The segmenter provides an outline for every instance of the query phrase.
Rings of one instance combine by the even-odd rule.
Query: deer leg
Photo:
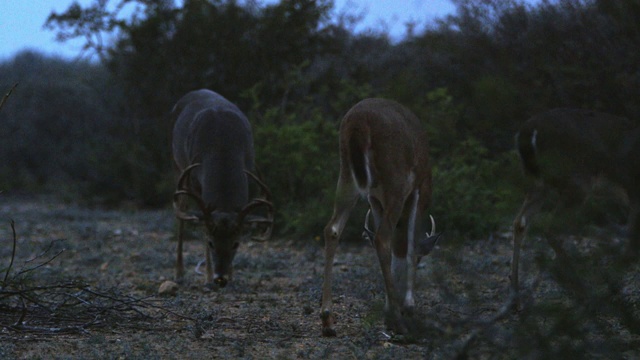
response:
[[[640,253],[640,202],[635,200],[631,204],[631,206],[628,223],[629,251],[628,250],[629,255],[634,256]]]
[[[553,250],[555,254],[555,259],[554,261],[556,269],[554,272],[556,279],[563,287],[572,291],[579,297],[577,298],[585,299],[588,293],[585,286],[577,275],[578,273],[572,265],[572,261],[570,257],[564,249],[562,245],[562,242],[558,237],[552,236],[547,238],[547,242]]]
[[[416,229],[419,224],[417,217],[417,208],[420,195],[419,190],[415,190],[410,200],[410,205],[409,214],[406,227],[406,238],[398,239],[401,241],[407,241],[406,264],[406,290],[404,293],[404,301],[403,305],[406,312],[412,313],[415,306],[415,300],[413,294],[415,282],[416,265],[415,240]]]
[[[212,256],[214,249],[213,239],[206,238],[205,243],[205,255],[206,259],[205,274],[205,285],[213,285],[214,281],[213,276],[213,268],[214,266]]]
[[[513,223],[513,248],[511,264],[510,281],[512,294],[518,294],[519,290],[519,280],[518,276],[519,268],[519,259],[521,244],[531,220],[531,217],[537,212],[538,212],[542,204],[543,195],[542,190],[537,190],[530,193],[526,196],[523,204]]]
[[[378,200],[374,197],[369,195],[368,200],[369,204],[372,211],[374,222],[373,228],[376,229],[378,228],[381,220],[382,212],[382,206]]]
[[[184,276],[183,250],[183,245],[184,225],[184,221],[179,219],[178,222],[178,237],[177,250],[176,264],[175,273],[176,281],[180,282],[183,280]]]
[[[325,258],[322,300],[320,316],[322,321],[322,336],[336,336],[336,332],[333,327],[334,317],[332,313],[332,269],[336,250],[340,237],[348,219],[351,211],[357,200],[358,193],[354,191],[346,194],[342,191],[346,186],[339,182],[336,202],[334,208],[333,214],[329,222],[324,229],[325,249]]]
[[[386,209],[385,208],[380,226],[376,232],[375,245],[384,281],[386,293],[385,308],[386,321],[387,327],[391,328],[400,333],[408,332],[401,316],[397,288],[394,282],[394,275],[391,270],[392,256],[391,246],[396,225],[403,206],[399,204]]]

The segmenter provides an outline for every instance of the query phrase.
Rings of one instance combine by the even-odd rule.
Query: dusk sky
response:
[[[0,0],[0,60],[8,59],[20,51],[26,49],[32,49],[48,54],[57,55],[72,58],[80,53],[82,40],[62,43],[56,42],[54,32],[43,29],[43,25],[51,11],[64,12],[74,0]],[[405,30],[407,22],[415,22],[420,25],[424,25],[437,17],[442,17],[454,11],[454,7],[449,0],[335,0],[335,12],[347,11],[356,14],[363,14],[365,18],[356,30],[360,31],[370,28],[387,30],[393,37],[401,37]],[[96,0],[75,0],[85,7]],[[117,0],[110,0],[115,4]]]

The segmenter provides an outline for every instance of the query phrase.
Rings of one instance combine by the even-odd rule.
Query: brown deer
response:
[[[585,192],[597,181],[603,178],[625,192],[631,209],[628,225],[630,251],[639,251],[640,245],[640,129],[627,119],[593,111],[573,109],[555,109],[532,117],[522,126],[516,136],[516,147],[521,159],[525,174],[535,180],[535,184],[527,194],[523,204],[513,223],[513,248],[510,279],[512,291],[517,295],[519,286],[518,281],[519,255],[521,243],[533,216],[541,210],[542,204],[552,189],[558,190],[561,195],[557,200],[561,203],[570,204],[583,197]]]
[[[373,244],[377,252],[386,291],[385,313],[387,326],[399,332],[407,332],[400,305],[409,314],[415,306],[414,291],[416,267],[420,257],[426,255],[433,247],[440,236],[433,233],[424,236],[420,233],[422,213],[430,206],[432,185],[427,136],[416,116],[405,107],[396,102],[383,99],[367,99],[360,102],[348,111],[341,122],[339,139],[340,159],[340,172],[338,180],[333,215],[324,229],[325,249],[325,262],[321,314],[323,336],[336,336],[332,311],[332,270],[335,252],[344,227],[359,196],[365,196],[373,214],[374,230],[369,230],[366,224],[365,235]]]
[[[231,280],[233,267],[232,263],[239,245],[239,240],[243,235],[243,226],[249,222],[260,222],[269,225],[261,238],[270,237],[273,221],[273,204],[268,200],[270,192],[264,183],[252,173],[254,166],[254,152],[251,126],[245,115],[232,103],[213,91],[203,89],[188,93],[177,102],[171,113],[173,123],[172,150],[174,162],[179,172],[176,191],[174,195],[174,208],[179,224],[176,269],[176,279],[181,280],[184,274],[183,253],[182,248],[185,221],[204,223],[208,234],[206,245],[206,267],[205,284],[223,287]],[[266,197],[249,200],[249,177],[258,183]],[[267,207],[268,217],[253,216],[249,214],[259,207]],[[186,213],[187,199],[193,200],[199,209],[196,213]]]

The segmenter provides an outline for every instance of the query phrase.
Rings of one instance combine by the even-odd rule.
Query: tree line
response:
[[[516,0],[453,0],[457,11],[395,41],[385,31],[352,32],[354,17],[336,13],[331,0],[293,0],[267,4],[229,0],[185,0],[180,6],[170,0],[98,0],[85,7],[73,3],[64,13],[52,13],[45,25],[62,40],[77,37],[86,39],[85,53],[95,57],[66,60],[26,51],[0,64],[0,91],[19,81],[20,85],[0,113],[0,188],[9,191],[55,192],[69,199],[115,205],[127,200],[141,206],[166,206],[175,185],[169,145],[171,127],[166,117],[177,99],[190,90],[207,87],[227,97],[247,113],[254,128],[257,164],[276,199],[280,233],[317,235],[329,216],[338,169],[337,130],[341,116],[360,99],[374,96],[395,99],[415,112],[428,130],[434,167],[434,202],[431,210],[444,228],[473,238],[507,227],[521,199],[522,176],[513,149],[513,136],[519,125],[533,114],[553,107],[578,107],[604,111],[637,120],[640,116],[640,105],[634,100],[639,92],[640,0],[544,0],[534,5]]]

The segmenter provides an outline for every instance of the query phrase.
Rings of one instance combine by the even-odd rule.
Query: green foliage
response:
[[[88,139],[101,135],[103,126],[109,117],[105,110],[107,103],[102,97],[100,92],[106,88],[104,68],[79,61],[74,66],[60,59],[50,59],[31,52],[24,52],[17,55],[13,61],[0,65],[0,87],[8,88],[9,84],[19,82],[20,84],[0,114],[0,165],[2,169],[0,183],[5,190],[18,189],[26,189],[37,190],[46,187],[72,191],[73,185],[68,182],[74,177],[75,169],[86,167],[86,155],[90,150]]]
[[[445,158],[437,159],[434,168],[434,196],[432,213],[436,215],[445,230],[471,237],[482,236],[495,231],[506,224],[517,208],[517,203],[520,199],[518,190],[511,181],[519,171],[515,155],[507,153],[497,158],[489,158],[487,149],[479,142],[471,137],[455,146],[452,152]]]
[[[278,226],[281,232],[290,233],[318,235],[331,214],[334,186],[338,172],[337,140],[338,136],[337,127],[334,122],[323,119],[321,111],[313,110],[307,113],[303,120],[296,119],[297,115],[280,115],[276,108],[266,113],[262,122],[254,128],[257,167],[264,173],[265,180],[272,190],[278,211]]]
[[[447,156],[451,150],[451,145],[457,142],[460,137],[459,130],[460,108],[454,101],[447,88],[441,87],[428,92],[424,98],[420,98],[414,99],[415,103],[411,107],[421,120],[429,136],[430,154],[431,158],[436,160]]]
[[[513,132],[529,115],[552,106],[584,106],[639,118],[640,108],[633,100],[640,88],[640,81],[633,70],[638,62],[638,26],[632,15],[638,9],[633,1],[608,2],[571,0],[527,5],[521,1],[455,1],[457,13],[393,45],[385,34],[353,34],[347,24],[332,21],[332,2],[321,0],[282,1],[265,5],[232,1],[126,1],[97,1],[85,7],[75,4],[65,12],[51,15],[46,24],[62,40],[79,37],[87,39],[86,50],[100,53],[104,66],[81,62],[71,64],[30,54],[0,65],[0,84],[6,88],[17,81],[22,84],[0,116],[2,122],[0,151],[2,188],[35,190],[69,188],[70,193],[114,203],[127,199],[144,205],[162,205],[169,201],[173,180],[168,138],[172,128],[165,117],[177,99],[189,90],[206,87],[221,93],[246,111],[254,126],[257,161],[274,193],[280,214],[279,227],[285,233],[317,233],[329,216],[337,172],[337,123],[346,110],[364,97],[382,96],[398,100],[414,111],[423,121],[429,135],[434,173],[434,201],[432,211],[449,229],[468,236],[479,236],[508,225],[521,198],[519,165],[511,152]],[[119,12],[130,2],[138,5],[128,19]],[[116,41],[107,45],[98,40],[118,31]]]

